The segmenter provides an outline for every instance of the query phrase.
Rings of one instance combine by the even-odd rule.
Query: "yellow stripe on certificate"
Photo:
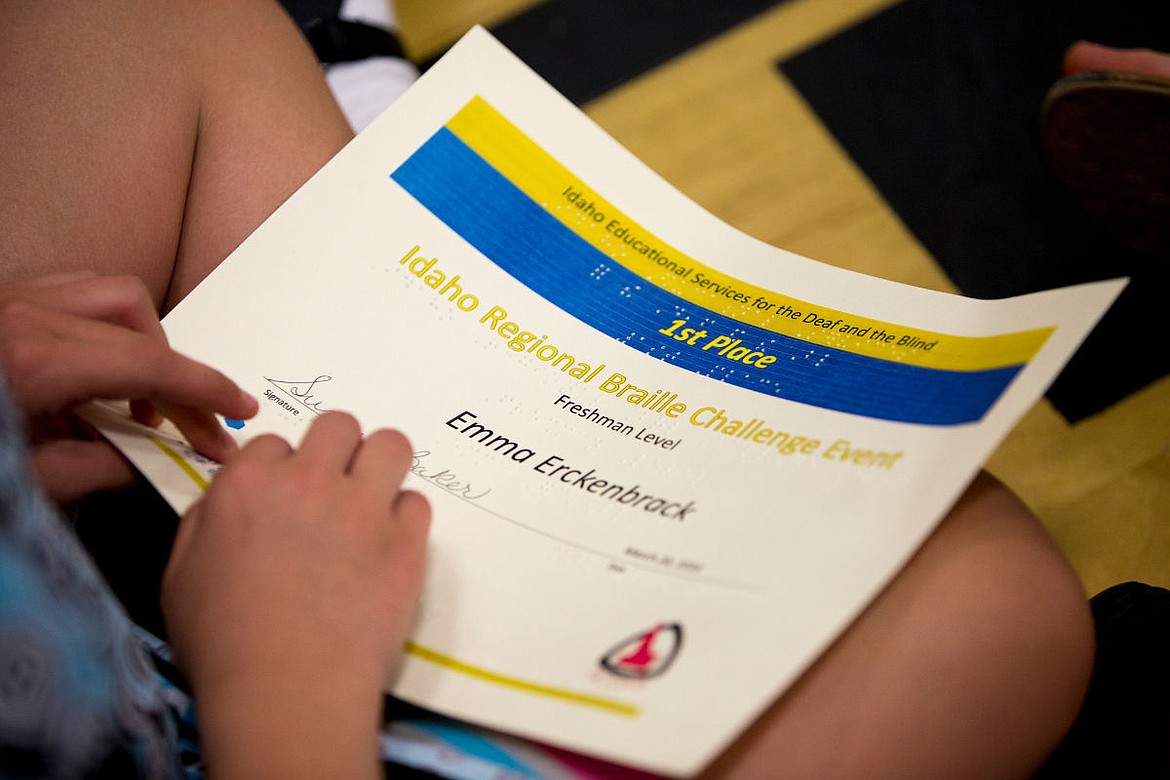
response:
[[[159,439],[153,436],[145,437],[174,462],[193,483],[202,491],[206,491],[210,483],[201,475],[197,469],[193,466],[179,453]]]
[[[1054,329],[1050,327],[984,337],[950,335],[877,320],[820,306],[765,289],[727,275],[685,255],[652,234],[588,186],[483,100],[476,96],[447,123],[447,128],[508,180],[587,243],[642,278],[684,300],[736,320],[808,342],[866,356],[935,369],[975,371],[1025,364],[1038,352]]]
[[[535,695],[558,699],[565,702],[597,709],[626,717],[637,717],[640,713],[640,709],[634,705],[578,692],[548,686],[497,673],[466,663],[408,641],[405,649],[406,653],[444,668],[493,684]]]

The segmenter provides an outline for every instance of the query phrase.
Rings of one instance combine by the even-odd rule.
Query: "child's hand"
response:
[[[171,350],[142,282],[134,277],[100,277],[84,272],[52,276],[0,287],[0,355],[14,398],[28,419],[32,460],[47,493],[57,501],[72,500],[90,492],[125,485],[133,479],[133,470],[115,451],[92,433],[73,413],[74,407],[94,399],[130,399],[136,418],[156,425],[163,415],[174,422],[198,451],[220,461],[236,450],[234,440],[221,428],[215,414],[244,419],[255,415],[258,403],[222,374]]]
[[[421,494],[399,488],[411,463],[411,446],[400,433],[383,429],[363,438],[355,419],[342,413],[328,413],[314,420],[298,451],[276,436],[263,435],[248,443],[216,476],[206,495],[184,517],[164,580],[163,607],[177,659],[192,683],[213,771],[256,772],[276,752],[307,776],[353,776],[335,765],[340,756],[358,755],[373,761],[384,687],[393,666],[400,660],[422,584],[430,508]],[[311,769],[318,747],[333,765]]]

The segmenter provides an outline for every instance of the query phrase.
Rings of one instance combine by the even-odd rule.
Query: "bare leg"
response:
[[[713,778],[949,778],[1024,778],[1035,770],[1072,724],[1086,689],[1093,659],[1093,631],[1089,609],[1078,579],[1034,517],[1010,492],[986,475],[980,477],[911,563],[833,647],[705,776]]]
[[[145,280],[159,309],[173,305],[350,138],[350,132],[325,83],[314,57],[280,7],[270,0],[256,2],[156,0],[121,2],[110,0],[8,0],[0,5],[0,103],[6,107],[0,114],[0,282],[62,270],[90,269],[102,273],[134,273]]]

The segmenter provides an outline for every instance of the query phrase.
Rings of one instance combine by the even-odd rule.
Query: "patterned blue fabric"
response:
[[[22,427],[0,376],[0,778],[184,778],[180,764],[177,730],[166,695],[133,626],[56,510],[39,491],[26,461]]]

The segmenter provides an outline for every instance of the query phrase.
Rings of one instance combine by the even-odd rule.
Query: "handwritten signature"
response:
[[[421,479],[428,482],[469,501],[475,501],[482,498],[491,492],[490,488],[484,489],[483,492],[477,494],[469,483],[459,480],[456,474],[444,468],[433,470],[422,464],[423,459],[431,455],[431,451],[415,451],[413,455],[413,461],[410,472]]]
[[[324,401],[317,395],[319,386],[332,380],[331,376],[322,374],[311,380],[280,380],[264,377],[268,382],[284,393],[297,401],[315,414],[321,414],[331,410],[323,405]]]

